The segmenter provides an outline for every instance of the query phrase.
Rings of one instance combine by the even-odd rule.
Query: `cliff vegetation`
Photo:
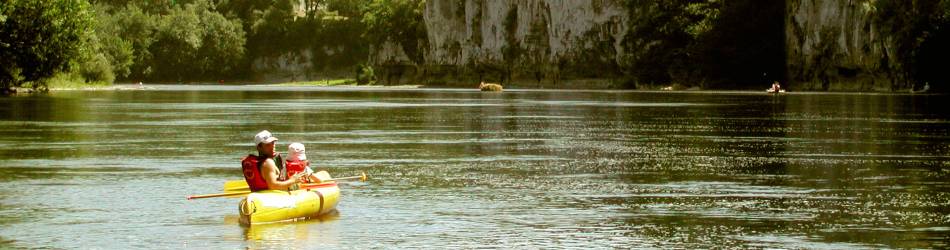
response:
[[[496,82],[515,87],[548,88],[626,88],[652,89],[667,86],[709,89],[761,89],[776,80],[795,90],[896,91],[946,90],[948,76],[942,72],[943,59],[950,58],[950,0],[795,0],[773,1],[739,0],[602,0],[580,1],[533,0],[192,0],[158,1],[102,0],[19,0],[0,3],[0,82],[5,89],[23,85],[42,86],[50,79],[75,79],[86,82],[141,81],[182,82],[205,81],[304,81],[334,78],[358,78],[359,83],[418,84],[470,87],[481,81]]]

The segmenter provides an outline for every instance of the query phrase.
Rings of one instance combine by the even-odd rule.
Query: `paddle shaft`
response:
[[[225,182],[224,189],[225,192],[244,191],[248,189],[247,184],[245,180],[233,180]],[[367,177],[365,172],[361,172],[361,175],[357,176],[344,177],[324,180],[324,182],[333,181],[341,181],[357,179],[361,181],[366,181]]]
[[[195,195],[187,197],[188,200],[206,198],[221,197],[225,197],[243,195],[251,193],[249,189],[248,191],[229,192],[223,193],[211,194],[199,195]],[[301,184],[300,187],[301,190],[307,190],[337,185],[334,183],[317,183],[315,184]]]
[[[361,181],[366,181],[367,176],[364,171],[360,176],[355,176],[336,178],[330,179],[326,181],[333,181],[333,183],[305,183],[300,185],[300,189],[312,189],[321,187],[326,186],[335,185],[337,181],[350,180],[357,179]],[[247,194],[252,193],[248,189],[247,191],[227,192],[223,193],[200,195],[195,195],[187,197],[188,200],[205,198],[222,197],[235,196]]]
[[[358,176],[343,177],[339,178],[334,178],[327,181],[338,181],[347,180],[358,179],[362,181],[365,181],[367,177],[366,176],[364,172],[362,175]]]

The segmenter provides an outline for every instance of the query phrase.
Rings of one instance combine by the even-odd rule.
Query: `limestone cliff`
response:
[[[383,81],[390,84],[405,83],[464,85],[486,81],[533,88],[606,88],[627,87],[632,58],[643,61],[635,67],[658,67],[659,74],[675,74],[660,61],[642,57],[653,54],[639,52],[667,41],[653,39],[636,46],[625,46],[633,31],[639,28],[630,25],[658,25],[654,23],[640,23],[630,15],[652,15],[656,11],[670,11],[655,6],[664,6],[662,1],[642,1],[653,6],[635,10],[636,3],[618,0],[593,0],[573,1],[551,0],[427,0],[424,15],[427,37],[421,43],[423,54],[421,61],[410,61],[399,44],[388,43],[374,48],[370,61],[381,68],[377,72]],[[733,20],[750,17],[756,20],[741,20],[740,26],[750,22],[771,23],[767,18],[784,18],[784,35],[769,36],[767,41],[777,45],[777,56],[743,61],[729,56],[742,55],[744,36],[733,36],[740,40],[721,40],[715,44],[699,44],[711,48],[707,55],[692,56],[709,59],[700,63],[726,66],[710,67],[718,76],[702,75],[693,86],[699,86],[710,77],[728,78],[734,75],[755,73],[751,64],[773,63],[784,66],[785,75],[760,81],[751,81],[722,86],[753,89],[764,88],[772,80],[781,80],[792,90],[890,91],[914,88],[900,58],[907,50],[898,50],[908,38],[885,32],[874,24],[874,0],[786,0],[775,3],[784,14],[755,15],[746,10],[730,13]],[[688,60],[675,70],[686,72],[701,65]],[[722,29],[726,32],[757,33],[756,29]],[[898,7],[909,4],[897,0]],[[761,6],[774,3],[753,2]],[[783,45],[785,58],[781,58]],[[728,53],[715,53],[717,49]]]
[[[622,54],[620,42],[625,33],[626,11],[616,0],[559,1],[555,0],[428,0],[424,16],[428,36],[424,62],[410,62],[397,45],[387,44],[378,47],[373,57],[375,65],[383,65],[383,77],[391,79],[390,75],[421,74],[421,79],[406,78],[402,81],[420,80],[432,84],[450,84],[469,83],[476,84],[480,80],[533,87],[572,87],[564,85],[579,84],[583,87],[606,87],[602,86],[589,86],[593,82],[605,84],[604,79],[616,76],[618,55]],[[583,82],[589,78],[596,78],[600,80]],[[593,72],[582,70],[588,68],[597,70]],[[417,65],[408,70],[406,65]],[[573,79],[562,83],[560,79]]]
[[[901,76],[899,64],[894,60],[896,51],[893,37],[881,33],[872,21],[871,12],[873,8],[868,1],[860,0],[788,0],[786,22],[787,64],[789,81],[793,89],[811,90],[890,91],[909,87]]]

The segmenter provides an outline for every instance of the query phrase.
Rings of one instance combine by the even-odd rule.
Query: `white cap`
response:
[[[262,131],[255,135],[254,140],[255,145],[257,145],[263,143],[270,143],[278,140],[278,138],[274,137],[269,131],[265,130]]]
[[[293,143],[288,146],[288,150],[290,155],[288,160],[297,161],[302,161],[307,160],[305,152],[305,148],[303,144],[299,143]]]

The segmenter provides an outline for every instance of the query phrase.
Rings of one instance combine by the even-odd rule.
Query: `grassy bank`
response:
[[[50,78],[43,80],[45,82],[45,86],[36,86],[34,82],[26,82],[17,88],[24,89],[38,89],[42,92],[44,88],[48,90],[63,90],[86,89],[101,89],[113,87],[112,83],[101,81],[93,81],[87,82],[80,76],[72,74],[59,73]]]
[[[356,86],[357,84],[356,80],[351,78],[345,78],[343,79],[331,79],[314,81],[296,82],[288,82],[273,84],[271,85],[280,86],[348,86],[346,85],[352,86]]]
[[[83,78],[77,75],[71,74],[57,74],[51,78],[46,81],[47,87],[51,90],[58,90],[81,89],[93,89],[113,87],[113,84],[107,82],[99,81],[86,82]]]

